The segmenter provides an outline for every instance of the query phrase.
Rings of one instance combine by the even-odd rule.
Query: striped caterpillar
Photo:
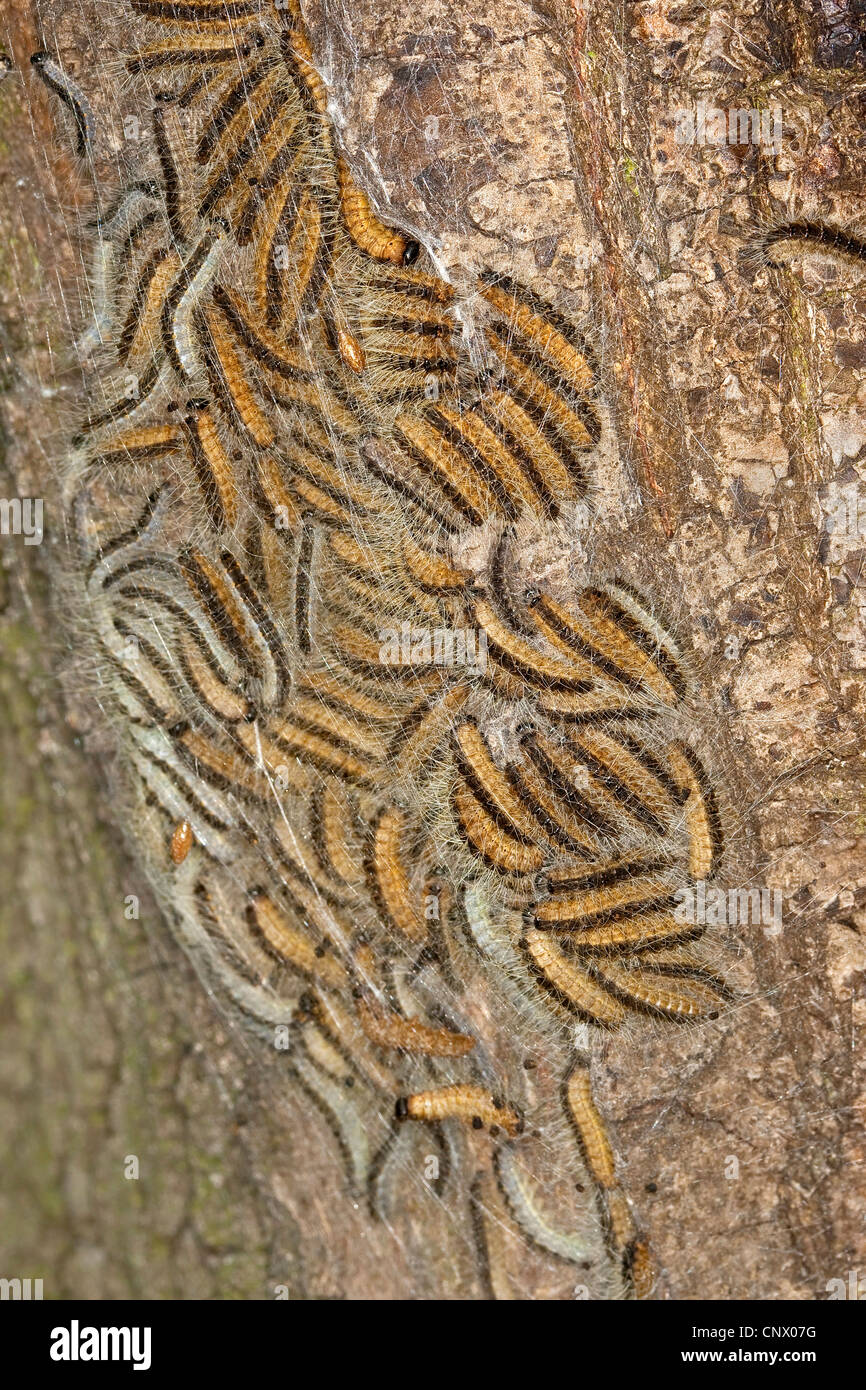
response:
[[[91,147],[94,130],[94,119],[90,105],[84,92],[62,69],[47,51],[39,51],[31,56],[31,65],[49,90],[56,94],[72,115],[76,132],[76,152],[79,157],[85,156]]]
[[[862,270],[866,257],[866,241],[835,226],[802,218],[787,218],[777,221],[766,220],[765,224],[739,252],[739,266],[752,277],[765,266],[777,269],[786,269],[805,256],[815,255],[828,258],[840,265]],[[725,218],[722,225],[726,230],[730,225],[730,219]]]
[[[124,768],[126,816],[169,919],[208,984],[266,1046],[288,1028],[283,1067],[329,1120],[354,1194],[392,1220],[421,1135],[435,1129],[450,1156],[434,1193],[471,1231],[489,1290],[508,1298],[510,1260],[523,1241],[555,1260],[581,1264],[598,1247],[588,1202],[561,1216],[546,1204],[548,1156],[600,1188],[610,1258],[599,1287],[610,1296],[645,1294],[654,1285],[649,1259],[612,1166],[610,1140],[573,1055],[607,1030],[653,1021],[714,1020],[731,998],[696,927],[677,917],[678,893],[719,872],[723,825],[710,777],[689,742],[691,664],[644,596],[615,574],[577,585],[530,585],[521,578],[520,537],[527,524],[566,534],[592,509],[594,454],[602,429],[592,348],[574,323],[505,274],[482,271],[475,290],[477,341],[460,336],[455,290],[428,267],[416,241],[382,223],[334,144],[324,92],[297,5],[129,2],[140,24],[126,71],[151,104],[151,151],[98,227],[104,290],[93,395],[66,466],[66,498],[77,550],[72,578]],[[474,663],[440,659],[454,633],[473,634]],[[396,632],[398,660],[382,654]]]

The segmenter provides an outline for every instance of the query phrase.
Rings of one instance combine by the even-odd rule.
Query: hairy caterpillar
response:
[[[488,368],[478,368],[458,332],[454,290],[420,263],[418,244],[380,222],[333,144],[325,91],[295,6],[141,3],[131,5],[144,27],[126,69],[152,103],[156,140],[117,206],[148,208],[113,259],[94,399],[68,474],[91,645],[104,669],[132,804],[139,846],[170,918],[208,983],[266,1045],[276,1024],[291,1026],[285,1067],[322,1110],[347,1160],[348,1180],[379,1211],[413,1130],[437,1127],[454,1158],[436,1193],[471,1224],[481,1199],[502,1202],[516,1233],[562,1261],[584,1259],[586,1210],[560,1230],[545,1211],[532,1134],[537,1113],[576,1174],[585,1169],[559,1090],[572,1065],[575,1022],[601,1031],[652,1018],[714,1017],[730,996],[690,946],[704,929],[679,923],[671,910],[676,890],[715,871],[724,847],[710,777],[686,741],[692,680],[681,646],[638,593],[616,576],[530,589],[520,583],[507,529],[527,519],[568,529],[576,502],[592,511],[594,451],[602,430],[593,353],[574,324],[510,278],[483,272],[476,287]],[[624,1195],[608,1201],[620,1275],[634,1286],[633,1232]],[[531,1081],[502,1051],[530,1039],[558,1059],[559,1075]],[[474,662],[454,660],[454,631],[473,634]],[[431,632],[451,635],[451,661],[439,661]],[[385,628],[398,632],[398,660],[384,658]],[[475,531],[488,537],[469,560],[462,543]],[[458,1178],[484,1164],[472,1198]],[[476,1119],[487,1131],[484,1150],[472,1148]]]
[[[76,152],[80,158],[87,154],[92,142],[94,130],[94,118],[91,106],[84,92],[46,51],[39,51],[31,56],[30,60],[34,70],[46,86],[57,95],[72,114],[76,130]]]
[[[787,266],[793,261],[807,254],[824,254],[838,260],[854,263],[866,261],[866,242],[863,238],[848,234],[839,228],[805,220],[782,221],[762,231],[752,242],[744,254],[746,264],[755,270],[764,265]]]
[[[519,1115],[510,1107],[481,1087],[468,1085],[459,1085],[416,1094],[397,1100],[397,1117],[436,1122],[453,1116],[468,1120],[476,1130],[485,1126],[495,1131],[501,1127],[511,1136],[518,1134],[522,1125]]]

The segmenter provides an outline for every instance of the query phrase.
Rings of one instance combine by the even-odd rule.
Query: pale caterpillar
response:
[[[592,1124],[588,1173],[605,1191],[614,1262],[608,1286],[634,1293],[640,1243],[625,1198],[597,1156],[605,1151],[591,1099],[560,1095],[574,1064],[574,1039],[641,1020],[716,1018],[731,996],[673,910],[678,890],[717,871],[724,841],[710,776],[688,743],[693,680],[683,649],[640,594],[614,574],[577,584],[522,585],[511,530],[528,517],[549,528],[573,526],[576,504],[592,509],[594,452],[602,431],[594,357],[579,328],[513,279],[484,271],[477,284],[483,339],[496,374],[477,371],[456,331],[453,289],[421,263],[418,243],[383,224],[353,181],[325,118],[327,99],[296,6],[131,3],[143,26],[126,70],[153,102],[156,143],[99,228],[112,247],[93,404],[67,475],[83,634],[103,674],[136,841],[176,932],[210,986],[265,1046],[279,1025],[291,1031],[284,1066],[329,1120],[356,1195],[393,1216],[418,1129],[440,1131],[450,1164],[431,1193],[469,1227],[495,1204],[513,1237],[486,1245],[490,1288],[509,1287],[499,1262],[524,1239],[558,1259],[580,1263],[594,1243],[585,1201],[560,1229],[545,1211],[534,1132],[542,1123],[562,1167],[587,1172],[572,1126]],[[458,628],[484,637],[485,662],[472,668],[438,663],[428,633]],[[558,1075],[532,1079],[516,1057],[542,1047]],[[382,631],[406,627],[406,659],[384,660]],[[462,542],[477,531],[485,538],[468,561]]]
[[[72,114],[76,130],[76,153],[82,158],[90,150],[94,134],[95,122],[91,105],[85,93],[46,51],[39,51],[31,56],[31,63],[36,73],[47,87],[55,93]]]
[[[738,260],[740,271],[752,278],[765,267],[787,271],[804,257],[817,256],[832,260],[838,265],[861,269],[866,261],[866,242],[860,234],[803,215],[775,218],[761,215],[759,219],[759,228],[739,251]],[[728,215],[720,218],[720,231],[742,238],[744,232]]]

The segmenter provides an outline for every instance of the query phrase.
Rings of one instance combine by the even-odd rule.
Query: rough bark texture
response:
[[[828,533],[825,516],[842,488],[866,484],[864,271],[810,258],[790,271],[747,273],[737,254],[763,216],[809,217],[863,234],[865,71],[854,4],[730,3],[460,3],[323,2],[309,8],[313,35],[354,165],[394,220],[417,230],[455,281],[481,262],[506,269],[590,321],[622,457],[604,469],[596,555],[651,593],[698,653],[708,702],[704,747],[734,831],[727,883],[783,890],[783,932],[732,927],[727,966],[749,996],[715,1028],[619,1036],[596,1062],[596,1083],[632,1197],[662,1273],[657,1296],[679,1299],[815,1298],[863,1264],[864,1060],[857,1038],[866,969],[866,823],[863,800],[864,530]],[[0,37],[19,70],[0,85],[4,496],[44,496],[47,538],[41,548],[2,538],[2,959],[1,1274],[44,1278],[46,1297],[272,1297],[280,1285],[293,1297],[478,1296],[474,1281],[443,1256],[416,1270],[345,1198],[327,1134],[222,1024],[161,923],[111,821],[81,680],[48,591],[62,532],[53,465],[76,400],[59,285],[74,297],[79,254],[71,229],[88,193],[57,137],[45,92],[29,83],[27,57],[49,37],[82,83],[112,61],[120,36],[109,6],[12,2]],[[782,148],[678,143],[675,121],[702,100],[720,109],[782,107]],[[140,919],[126,919],[126,895],[140,898]],[[138,1180],[123,1176],[127,1155],[139,1157]]]

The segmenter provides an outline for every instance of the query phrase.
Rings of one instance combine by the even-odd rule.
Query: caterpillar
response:
[[[754,271],[765,265],[785,268],[805,254],[822,254],[850,264],[866,261],[866,239],[850,234],[837,227],[806,220],[791,220],[777,223],[761,231],[742,252],[741,260],[744,265]]]
[[[522,582],[516,540],[530,526],[569,540],[593,518],[596,456],[605,424],[593,347],[570,317],[504,273],[481,268],[474,284],[480,355],[460,335],[461,298],[408,233],[381,222],[329,126],[328,97],[296,3],[128,0],[136,28],[125,72],[150,109],[155,139],[95,230],[109,248],[104,278],[106,332],[94,340],[95,388],[68,462],[69,522],[77,550],[69,581],[86,619],[138,847],[168,917],[212,992],[262,1048],[288,1028],[287,1073],[324,1117],[346,1167],[347,1191],[395,1219],[403,1154],[426,1131],[449,1158],[433,1195],[453,1202],[491,1293],[507,1297],[521,1244],[565,1264],[581,1264],[601,1240],[589,1203],[559,1224],[546,1205],[542,1167],[549,1159],[598,1190],[613,1261],[603,1287],[649,1293],[653,1267],[611,1166],[612,1146],[574,1056],[576,1027],[588,1046],[613,1029],[714,1019],[732,999],[697,928],[674,915],[677,892],[722,870],[726,833],[712,774],[690,743],[695,664],[646,597],[615,573]],[[541,1048],[551,1059],[543,1077],[522,1067],[521,1057]],[[490,1233],[490,1212],[507,1225],[508,1240]]]
[[[95,124],[95,120],[90,102],[81,87],[66,73],[47,51],[40,50],[31,56],[30,62],[37,75],[47,88],[56,94],[72,115],[76,131],[75,151],[79,157],[84,157],[91,148]]]
[[[455,1116],[470,1122],[475,1129],[487,1127],[494,1131],[501,1129],[512,1136],[520,1132],[522,1121],[516,1111],[481,1087],[469,1085],[456,1085],[399,1098],[396,1104],[396,1117],[429,1122],[438,1122],[445,1118]]]
[[[387,1014],[369,1002],[361,1002],[358,1009],[361,1025],[368,1037],[379,1047],[435,1056],[460,1056],[472,1050],[475,1044],[472,1037],[447,1030],[432,1028],[415,1019],[405,1019],[396,1014]],[[420,1102],[416,1096],[413,1100],[414,1111],[407,1101],[407,1114],[418,1110]]]
[[[184,820],[178,824],[172,834],[170,848],[170,856],[173,863],[178,864],[183,862],[192,846],[194,837],[192,827],[189,822]]]
[[[341,190],[343,212],[352,237],[361,249],[378,258],[404,265],[411,265],[417,258],[421,249],[418,243],[385,228],[373,214],[369,201],[365,194],[355,186],[345,160],[340,157],[337,162],[337,172]]]

